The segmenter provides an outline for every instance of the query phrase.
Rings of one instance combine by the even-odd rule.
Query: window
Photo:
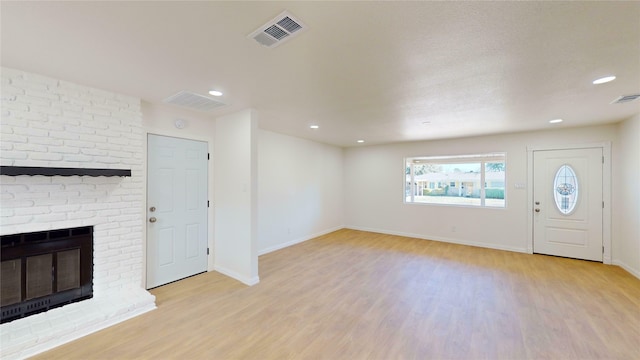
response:
[[[458,156],[414,157],[406,159],[405,203],[437,204],[505,208],[506,188],[506,169],[504,153]],[[422,184],[426,183],[439,185],[438,186],[425,188]]]
[[[554,199],[557,207],[560,212],[565,215],[569,215],[574,210],[577,203],[578,193],[578,180],[575,172],[571,166],[565,164],[560,167],[556,173],[554,181]]]

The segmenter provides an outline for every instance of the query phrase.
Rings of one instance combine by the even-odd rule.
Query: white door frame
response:
[[[604,160],[602,176],[603,176],[602,188],[604,205],[603,212],[602,236],[604,249],[603,256],[603,264],[611,264],[611,142],[602,142],[600,143],[592,143],[568,145],[548,146],[527,146],[527,176],[528,180],[527,193],[527,252],[533,255],[533,195],[533,172],[534,168],[533,159],[533,155],[535,151],[553,150],[566,150],[592,148],[601,148]]]

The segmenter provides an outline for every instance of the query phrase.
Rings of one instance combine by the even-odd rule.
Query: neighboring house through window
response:
[[[446,205],[492,207],[506,207],[506,166],[504,153],[491,153],[460,156],[433,156],[413,157],[405,159],[405,203],[437,204]]]

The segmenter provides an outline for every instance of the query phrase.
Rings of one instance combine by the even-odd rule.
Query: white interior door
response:
[[[603,261],[603,155],[602,148],[588,148],[584,149],[534,151],[533,155],[534,171],[533,196],[534,200],[533,225],[533,251],[537,253],[597,261]]]
[[[207,270],[207,165],[208,155],[206,142],[154,135],[149,134],[148,139],[147,250],[147,288],[151,288],[190,276]]]

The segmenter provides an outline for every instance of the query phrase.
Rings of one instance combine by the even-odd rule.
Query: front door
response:
[[[203,142],[148,134],[148,178],[147,211],[147,289],[207,271],[207,143]]]
[[[533,156],[534,169],[533,180],[533,207],[533,252],[537,253],[597,261],[603,261],[603,148],[586,148],[580,149],[534,151]]]

